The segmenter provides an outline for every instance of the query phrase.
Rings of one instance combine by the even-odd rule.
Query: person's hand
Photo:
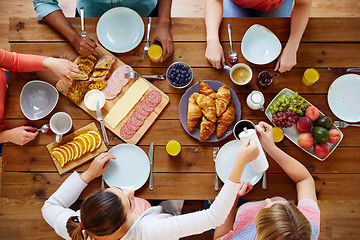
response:
[[[92,54],[95,50],[96,47],[100,46],[100,44],[97,38],[92,37],[88,36],[83,37],[79,35],[78,35],[73,43],[74,46],[77,52],[81,55],[88,56]]]
[[[238,197],[238,198],[243,196],[245,195],[252,190],[253,187],[250,182],[241,182],[241,184],[240,182],[241,186],[237,195]]]
[[[296,52],[297,54],[297,49],[295,49],[292,47],[288,45],[286,45],[280,56],[277,61],[274,71],[278,71],[281,73],[291,70],[293,66],[295,66],[297,63],[297,57]]]
[[[163,23],[159,23],[154,32],[152,33],[151,38],[151,44],[156,43],[154,42],[158,41],[161,43],[163,51],[162,58],[161,56],[160,62],[162,62],[166,60],[172,53],[173,51],[173,40],[171,32],[170,25],[168,24]]]
[[[88,183],[94,179],[102,175],[107,169],[109,164],[109,160],[112,159],[116,159],[112,154],[108,153],[103,153],[99,155],[98,155],[92,162],[89,167],[85,172],[81,174],[81,179],[86,183]]]
[[[255,141],[252,141],[251,138],[248,138],[244,140],[243,143],[238,151],[236,159],[236,161],[243,161],[246,163],[248,163],[254,160],[258,157],[259,153],[259,149]]]
[[[22,126],[1,132],[1,142],[11,142],[18,145],[22,146],[33,140],[39,133],[36,127],[26,126]]]
[[[81,75],[77,65],[74,63],[66,59],[62,59],[49,57],[45,59],[44,58],[43,64],[44,66],[54,72],[57,76],[66,80],[71,84],[72,84],[72,80],[68,77],[75,77],[79,78],[86,77],[86,75],[82,74]]]
[[[219,41],[217,40],[208,40],[206,50],[205,56],[209,62],[214,68],[218,69],[222,68],[225,64],[225,59],[223,49]]]
[[[264,151],[268,152],[274,147],[276,147],[275,142],[274,144],[273,137],[272,126],[264,122],[260,122],[257,126],[256,124],[256,129],[258,132],[260,136],[259,140],[260,140],[262,147],[266,150]]]

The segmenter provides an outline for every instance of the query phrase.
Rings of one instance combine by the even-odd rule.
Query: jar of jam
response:
[[[263,71],[258,74],[257,82],[257,86],[260,88],[267,88],[272,84],[273,80],[273,78],[274,76],[270,74],[270,73],[266,71]]]

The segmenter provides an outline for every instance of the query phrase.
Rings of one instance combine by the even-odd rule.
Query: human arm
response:
[[[173,50],[173,40],[171,32],[171,10],[172,0],[159,0],[158,20],[158,24],[153,33],[151,37],[151,44],[155,43],[155,41],[159,41],[161,43],[163,50],[163,54],[160,60],[162,62],[164,61],[172,54]]]
[[[37,128],[29,126],[21,126],[19,127],[18,127],[7,130],[0,132],[0,143],[12,142],[13,143],[22,146],[33,140],[37,136],[39,132],[35,130],[37,129]]]
[[[310,199],[316,202],[317,200],[315,189],[315,183],[310,173],[302,164],[292,157],[284,152],[280,149],[274,144],[273,139],[272,127],[268,124],[264,122],[260,122],[257,128],[260,135],[260,140],[262,145],[264,149],[280,166],[284,171],[296,184],[298,199],[298,201],[305,199]]]
[[[248,182],[242,182],[241,185],[240,189],[238,193],[232,208],[229,213],[227,218],[224,223],[218,227],[215,228],[215,231],[213,239],[216,240],[220,240],[220,238],[226,234],[231,230],[233,229],[233,226],[235,218],[236,212],[236,208],[238,200],[240,197],[245,195],[246,194],[252,189],[252,185]]]
[[[309,19],[311,8],[312,0],[295,0],[293,9],[291,15],[291,20],[290,35],[288,40],[276,64],[274,71],[285,72],[291,70],[292,67],[296,65],[297,61],[297,51],[299,47],[300,41],[303,34],[307,25]]]
[[[220,43],[219,36],[219,32],[220,24],[222,20],[223,10],[223,0],[206,0],[205,5],[205,21],[207,37],[207,44],[205,56],[209,62],[213,67],[218,69],[222,68],[225,64],[225,59],[223,49]]]

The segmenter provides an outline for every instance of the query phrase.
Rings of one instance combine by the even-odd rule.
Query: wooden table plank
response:
[[[360,30],[360,20],[357,18],[310,18],[301,42],[355,42],[360,41],[360,37],[358,33]],[[9,42],[30,41],[47,41],[51,42],[58,41],[66,41],[66,39],[52,29],[44,22],[39,22],[34,18],[21,18],[11,17],[9,24]],[[271,30],[282,41],[287,41],[289,34],[289,18],[272,18],[273,22],[265,18],[224,18],[221,24],[219,37],[221,41],[228,41],[227,24],[231,23],[233,27],[233,41],[241,41],[247,29],[255,23],[265,26]],[[206,35],[205,23],[203,18],[172,18],[172,32],[174,41],[206,41]],[[96,36],[96,26],[99,18],[86,18],[86,31],[89,36]],[[68,18],[70,22],[80,34],[80,18]],[[158,19],[153,17],[152,28],[152,32],[156,28]],[[147,22],[146,18],[143,18],[144,22]]]

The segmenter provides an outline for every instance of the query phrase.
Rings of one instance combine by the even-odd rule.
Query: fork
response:
[[[84,22],[84,7],[81,7],[80,9],[81,25],[81,35],[82,37],[86,37],[87,35],[85,31]]]
[[[125,79],[137,78],[141,77],[148,78],[164,80],[166,79],[166,76],[164,75],[141,75],[135,72],[128,72],[130,73],[125,73],[124,76]]]
[[[349,126],[353,126],[360,127],[360,124],[353,124],[341,121],[334,121],[335,126],[339,128],[345,128]]]
[[[216,191],[220,190],[218,188],[218,176],[215,168],[215,183],[214,187],[215,191]],[[213,150],[213,161],[216,162],[216,157],[219,150],[219,147],[214,147]]]
[[[150,17],[148,17],[147,33],[147,37],[146,35],[147,38],[146,43],[144,47],[144,56],[146,56],[149,48],[149,39],[151,26],[151,22],[152,18]]]

